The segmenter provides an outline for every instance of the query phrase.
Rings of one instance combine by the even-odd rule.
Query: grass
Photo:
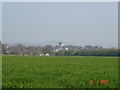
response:
[[[2,59],[2,80],[3,88],[47,88],[113,88],[117,87],[118,83],[118,58],[116,57],[88,57],[90,56],[84,57],[79,57],[65,56],[67,57],[62,56],[58,57],[52,56],[47,57],[31,56],[12,56],[8,55],[10,56],[3,56]],[[101,85],[100,80],[107,80],[109,81],[108,84],[102,84]],[[99,83],[94,82],[93,84],[89,84],[90,79],[91,80],[98,81]]]
[[[2,87],[2,55],[0,55],[0,90]]]

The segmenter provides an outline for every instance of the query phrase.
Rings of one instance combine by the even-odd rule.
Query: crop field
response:
[[[116,57],[103,57],[77,56],[47,56],[49,57],[41,56],[17,56],[3,55],[2,58],[2,87],[5,88],[113,88],[118,87],[118,58]]]
[[[0,54],[0,90],[2,87],[2,56]]]

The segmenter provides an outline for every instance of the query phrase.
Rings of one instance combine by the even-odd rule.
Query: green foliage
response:
[[[75,56],[77,52],[76,50],[66,50],[65,52],[64,50],[64,55],[67,56]]]
[[[26,46],[19,43],[15,45],[3,44],[2,43],[2,48],[0,48],[0,53],[4,54],[19,55],[23,55],[36,56],[40,56],[42,53],[42,55],[44,54],[48,54],[52,56],[56,56],[54,55],[61,56],[119,56],[119,50],[116,48],[104,48],[97,46],[90,46],[88,45],[84,47],[76,46],[62,46],[64,47],[60,46],[63,44],[60,42],[59,41],[59,46],[57,46],[47,45],[42,47],[40,46]],[[0,45],[1,47],[1,43]],[[66,49],[67,48],[69,49]]]
[[[3,56],[3,68],[2,66],[3,72],[3,88],[109,88],[113,88],[117,87],[118,81],[118,58],[116,57],[88,57],[90,56],[84,57],[77,57],[65,56],[67,57],[61,56],[57,56],[59,57],[53,56],[46,57],[32,56],[14,56],[10,55],[12,56]],[[105,85],[104,84],[96,83],[95,83],[92,85],[89,84],[89,81],[92,80],[96,81],[96,80],[100,81],[101,80],[106,80],[106,78],[109,82],[109,83]]]
[[[56,52],[55,55],[63,56],[64,55],[64,51],[62,50],[60,50]]]
[[[62,50],[62,54],[60,53],[61,51],[59,52],[60,51],[56,52],[57,54],[55,55],[59,55],[70,56],[118,56],[118,50],[116,49],[83,49],[81,50],[67,50],[63,51]]]

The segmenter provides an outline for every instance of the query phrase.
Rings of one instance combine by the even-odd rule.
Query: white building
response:
[[[49,53],[46,53],[45,56],[49,56]]]

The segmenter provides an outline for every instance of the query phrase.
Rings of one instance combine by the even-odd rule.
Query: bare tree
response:
[[[52,46],[51,45],[47,45],[43,47],[42,51],[45,55],[47,53],[52,54],[53,50]]]

